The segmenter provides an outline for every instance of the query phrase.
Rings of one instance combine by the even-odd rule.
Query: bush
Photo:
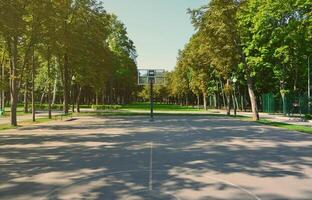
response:
[[[80,105],[80,108],[86,108],[84,109],[90,108],[93,106],[91,105]]]
[[[307,121],[308,120],[312,120],[312,115],[308,114],[307,114],[302,118]]]
[[[121,108],[121,106],[119,105],[92,105],[92,106],[91,108],[95,110],[117,110]]]
[[[47,110],[49,109],[49,105],[47,104],[35,104],[35,109],[38,110]],[[55,104],[51,106],[51,109],[54,110],[63,110],[63,104]],[[32,107],[31,103],[29,106],[29,109],[33,108]]]

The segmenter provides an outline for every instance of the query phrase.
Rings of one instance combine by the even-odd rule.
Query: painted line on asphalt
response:
[[[253,193],[247,190],[240,186],[233,183],[227,181],[223,179],[216,178],[209,176],[207,177],[210,178],[210,179],[222,182],[237,188],[244,192],[248,194],[257,200],[261,200],[260,198]],[[190,121],[185,121],[185,125],[186,124],[194,131],[199,134],[203,134],[203,133],[194,127],[188,122]]]
[[[116,175],[126,173],[131,173],[142,172],[142,173],[151,171],[148,169],[144,169],[146,170],[130,170],[120,171],[109,173],[97,174],[99,175],[94,176],[75,182],[71,184],[60,187],[58,187],[49,192],[48,193],[46,196],[49,200],[52,200],[59,199],[57,195],[57,193],[62,192],[62,190],[78,185],[82,183],[103,177],[111,175]],[[216,178],[211,176],[207,176],[207,178],[215,181],[225,183],[223,184],[229,185],[235,188],[236,188],[252,197],[256,200],[261,200],[261,198],[260,198],[253,193],[246,189],[236,184],[230,182],[226,180],[220,178]],[[168,172],[168,170],[153,170],[154,173],[161,173]],[[141,190],[134,192],[130,192],[130,195],[142,192],[142,190]],[[151,191],[148,189],[144,190],[147,191]],[[167,193],[171,195],[173,194],[169,193]]]

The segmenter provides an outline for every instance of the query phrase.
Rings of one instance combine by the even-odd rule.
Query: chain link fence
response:
[[[294,95],[288,94],[283,97],[280,95],[275,95],[272,93],[262,94],[262,111],[266,113],[282,113],[285,115],[290,115],[288,116],[295,115],[303,115],[310,114],[309,107],[309,100],[307,96],[305,95]]]

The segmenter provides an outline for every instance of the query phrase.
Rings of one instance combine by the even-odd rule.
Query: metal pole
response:
[[[154,112],[153,114],[154,109],[154,105],[153,92],[153,80],[150,80],[150,113],[151,121],[153,121],[154,117]]]

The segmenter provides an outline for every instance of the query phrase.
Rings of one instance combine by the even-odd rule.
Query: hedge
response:
[[[121,108],[121,106],[119,105],[92,105],[92,106],[91,108],[95,110],[117,110]]]

